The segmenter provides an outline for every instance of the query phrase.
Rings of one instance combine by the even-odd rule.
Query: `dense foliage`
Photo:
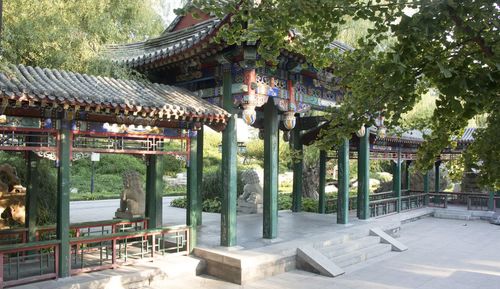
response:
[[[100,52],[105,44],[143,41],[150,36],[155,36],[162,32],[163,26],[160,18],[153,10],[153,5],[157,0],[138,1],[90,0],[71,1],[59,0],[13,0],[4,2],[3,9],[2,53],[3,61],[18,64],[70,70],[77,72],[119,77],[132,77],[133,72],[99,57]]]
[[[486,115],[486,125],[476,133],[476,141],[468,151],[468,160],[480,170],[483,184],[500,190],[500,135],[494,132],[500,124],[500,98],[498,88],[500,62],[498,52],[500,43],[499,24],[499,5],[493,0],[464,1],[446,0],[431,1],[382,0],[286,0],[274,1],[230,0],[222,2],[215,0],[194,0],[191,4],[222,17],[232,13],[232,22],[221,29],[220,38],[230,44],[242,44],[259,42],[258,51],[261,57],[260,63],[276,63],[281,50],[285,49],[305,56],[315,67],[330,69],[340,80],[339,86],[347,92],[342,107],[330,115],[331,126],[323,133],[326,147],[336,144],[344,137],[348,137],[363,124],[374,124],[375,119],[381,114],[385,117],[387,126],[400,126],[401,115],[411,110],[425,92],[437,91],[436,108],[428,125],[432,131],[420,151],[419,169],[428,169],[444,147],[454,146],[454,137],[459,135],[470,119],[482,115]],[[351,21],[361,21],[363,32],[356,34],[355,50],[342,53],[328,47],[330,43],[342,36],[343,28]]]

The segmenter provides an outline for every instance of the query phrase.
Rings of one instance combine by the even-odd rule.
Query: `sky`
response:
[[[175,9],[182,7],[186,1],[187,0],[160,0],[158,5],[159,6],[155,7],[155,10],[162,18],[166,27],[176,16],[174,12],[174,8]]]

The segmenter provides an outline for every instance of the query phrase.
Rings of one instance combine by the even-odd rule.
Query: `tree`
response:
[[[468,159],[480,169],[483,184],[495,189],[500,189],[500,134],[494,132],[500,124],[500,99],[498,85],[500,64],[498,53],[500,40],[499,27],[499,6],[493,0],[438,0],[434,1],[390,0],[286,0],[274,1],[228,0],[223,2],[215,0],[193,0],[192,4],[221,18],[228,14],[232,15],[231,22],[222,27],[219,34],[220,39],[230,45],[259,42],[258,50],[262,63],[275,64],[281,51],[285,49],[302,55],[317,68],[331,70],[340,80],[340,86],[345,90],[346,96],[342,106],[329,116],[331,122],[329,128],[323,131],[323,141],[327,147],[337,143],[344,137],[348,137],[363,124],[374,124],[376,117],[381,113],[389,126],[400,126],[402,114],[410,111],[426,92],[432,90],[437,92],[436,106],[429,127],[432,131],[419,151],[419,169],[428,169],[444,147],[453,146],[453,137],[459,135],[470,119],[480,115],[487,115],[487,124],[476,133],[476,140],[467,151]],[[351,21],[369,21],[364,34],[359,32],[355,50],[340,53],[328,45],[338,38],[342,30]]]
[[[163,28],[160,17],[155,13],[152,7],[159,0],[140,1],[92,0],[67,1],[63,0],[12,0],[4,3],[4,24],[2,38],[2,52],[3,60],[11,63],[70,70],[77,72],[119,77],[130,77],[133,72],[123,67],[116,65],[100,56],[101,50],[105,44],[143,41],[152,35],[160,34]]]

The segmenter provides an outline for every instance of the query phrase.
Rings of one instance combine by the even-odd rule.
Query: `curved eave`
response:
[[[194,94],[186,89],[153,83],[141,83],[135,81],[93,76],[64,71],[18,65],[9,67],[10,71],[6,73],[0,73],[0,95],[3,112],[8,108],[22,108],[29,110],[71,111],[77,113],[83,112],[104,115],[113,115],[121,117],[136,117],[158,121],[193,121],[205,123],[225,123],[230,115],[224,110],[199,98]]]

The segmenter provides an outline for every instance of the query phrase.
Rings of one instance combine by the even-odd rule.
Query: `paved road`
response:
[[[109,220],[113,218],[117,208],[119,207],[119,199],[112,199],[108,200],[86,201],[78,201],[70,202],[70,222],[73,223],[91,221]],[[166,212],[175,214],[169,214],[173,217],[180,214],[185,214],[183,209],[178,209],[170,207],[170,202],[177,197],[163,197],[164,217]]]

